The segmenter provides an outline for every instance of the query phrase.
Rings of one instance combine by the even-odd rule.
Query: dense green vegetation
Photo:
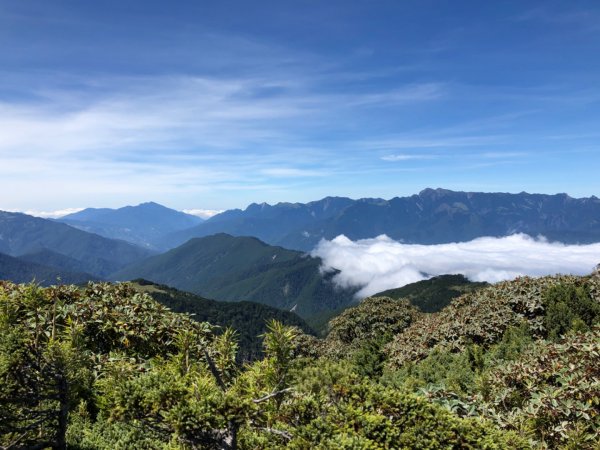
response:
[[[596,449],[599,445],[600,413],[600,276],[589,277],[558,276],[533,279],[528,277],[501,283],[463,295],[438,313],[415,315],[413,307],[405,301],[405,317],[397,311],[398,323],[390,319],[390,310],[377,305],[386,298],[365,299],[359,306],[347,310],[330,324],[332,332],[319,347],[319,355],[346,355],[356,372],[365,374],[387,386],[418,393],[462,417],[485,417],[503,429],[516,431],[536,448]],[[344,330],[350,329],[357,320],[367,325],[354,340],[337,340],[334,325]]]
[[[236,357],[238,347],[234,330],[217,333],[211,325],[169,310],[129,284],[91,284],[87,288],[0,284],[0,444],[8,448],[145,449],[308,449],[414,449],[596,449],[600,444],[600,277],[557,276],[537,279],[523,278],[464,294],[438,313],[426,314],[404,300],[371,297],[331,321],[329,334],[323,341],[276,321],[269,322],[264,338],[264,359],[240,365]]]
[[[206,322],[218,327],[215,332],[223,331],[228,328],[236,329],[238,348],[237,357],[239,361],[255,360],[263,356],[261,335],[266,332],[266,323],[271,320],[276,320],[285,325],[296,327],[306,333],[312,334],[313,332],[303,319],[293,313],[258,303],[245,301],[239,302],[222,302],[208,299],[163,285],[159,285],[145,280],[135,280],[130,284],[138,291],[147,293],[154,299],[174,312],[190,313],[195,321]]]
[[[247,237],[234,237],[224,234],[191,240],[179,247],[163,254],[152,257],[115,274],[112,278],[118,280],[127,280],[142,278],[207,297],[227,301],[252,301],[295,312],[304,318],[352,303],[355,290],[341,290],[330,281],[334,274],[322,274],[320,270],[321,260],[307,256],[302,253],[268,245],[255,238]]]
[[[429,279],[409,284],[399,288],[387,290],[373,295],[373,297],[388,297],[396,299],[407,299],[415,306],[424,312],[436,312],[442,309],[449,304],[454,299],[465,293],[476,290],[489,285],[485,282],[474,282],[470,281],[463,275],[457,274],[455,275],[444,275],[433,277]]]

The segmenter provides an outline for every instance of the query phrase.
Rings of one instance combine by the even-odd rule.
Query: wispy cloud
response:
[[[200,217],[204,219],[207,219],[223,212],[223,210],[219,210],[199,209],[185,209],[187,210],[183,210],[183,212],[188,214],[193,215]]]
[[[507,151],[503,152],[484,152],[477,155],[481,157],[488,159],[500,159],[521,158],[529,155],[525,152],[516,152]]]
[[[404,89],[372,93],[336,94],[309,94],[302,90],[291,88],[285,80],[254,78],[230,78],[182,77],[100,80],[99,83],[117,83],[117,89],[95,98],[78,98],[69,91],[45,91],[37,103],[0,103],[0,155],[26,148],[30,151],[41,150],[63,156],[67,154],[93,150],[101,151],[103,155],[131,150],[144,151],[151,149],[174,150],[200,145],[204,148],[231,149],[251,144],[287,141],[301,129],[324,115],[347,108],[403,102],[426,101],[436,97],[439,87],[412,85]]]
[[[382,160],[387,161],[393,162],[400,161],[417,160],[421,160],[436,159],[439,155],[427,154],[392,154],[381,157]]]
[[[556,25],[555,24],[572,26],[583,32],[593,32],[600,31],[600,10],[596,9],[562,9],[564,10],[551,9],[549,5],[545,5],[537,8],[531,9],[517,16],[515,20],[520,21],[536,21]]]
[[[352,241],[342,235],[330,241],[322,240],[311,254],[323,259],[323,270],[337,269],[341,272],[334,277],[335,282],[342,286],[361,287],[358,296],[365,297],[388,289],[395,288],[433,276],[445,274],[462,274],[474,281],[496,282],[525,275],[538,276],[560,273],[583,274],[590,273],[597,263],[600,252],[600,244],[582,245],[567,245],[548,242],[542,238],[537,239],[521,234],[500,238],[485,237],[468,242],[434,245],[411,245],[399,243],[383,236],[372,239]]]
[[[272,168],[268,168],[260,171],[265,175],[273,177],[293,178],[300,177],[318,177],[327,176],[326,172],[318,170],[307,169],[286,167],[274,167]]]
[[[342,100],[346,107],[357,106],[382,105],[391,104],[405,104],[435,100],[442,98],[445,92],[444,85],[440,83],[424,83],[422,84],[416,84],[407,86],[401,89],[394,89],[387,92],[383,92],[356,96],[337,96],[338,100]],[[335,100],[336,96],[331,99]]]
[[[356,144],[369,148],[382,150],[405,149],[438,148],[465,147],[489,145],[498,143],[503,137],[499,135],[461,135],[457,136],[447,135],[442,135],[434,137],[412,133],[405,135],[392,136],[384,139],[380,139],[361,141]]]
[[[322,168],[338,149],[339,143],[331,149],[316,148],[306,151],[311,142],[305,138],[333,118],[349,114],[349,110],[378,106],[385,107],[405,102],[432,101],[441,91],[441,86],[411,84],[406,87],[345,93],[321,93],[314,87],[315,79],[298,75],[294,78],[252,76],[243,77],[171,76],[137,77],[112,77],[86,81],[86,89],[41,88],[25,101],[0,102],[0,188],[16,190],[44,202],[72,193],[68,203],[80,203],[79,194],[115,196],[127,192],[132,201],[159,200],[165,195],[184,190],[192,195],[213,190],[228,190],[228,186],[243,186],[254,191],[276,189],[278,180],[322,177],[333,172]],[[146,199],[136,196],[145,191]],[[290,151],[298,156],[290,158]],[[59,188],[61,179],[65,184]]]

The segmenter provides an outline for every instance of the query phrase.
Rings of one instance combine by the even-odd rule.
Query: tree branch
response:
[[[274,397],[276,397],[285,393],[290,392],[294,389],[290,388],[285,388],[287,389],[280,390],[269,394],[265,396],[258,399],[253,399],[252,401],[256,404],[266,401]]]
[[[261,427],[263,428],[259,428],[259,429],[279,436],[289,441],[292,440],[293,436],[288,432],[268,427]]]
[[[221,375],[209,354],[207,350],[205,349],[204,351],[206,360],[207,360],[208,365],[211,372],[215,378],[220,388],[224,391],[226,391],[226,386],[222,379]]]

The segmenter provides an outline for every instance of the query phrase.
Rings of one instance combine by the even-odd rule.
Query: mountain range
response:
[[[270,244],[303,251],[310,251],[322,239],[331,239],[342,234],[353,240],[375,237],[384,233],[395,240],[407,243],[436,244],[470,240],[485,236],[504,236],[516,233],[523,233],[535,236],[542,235],[549,239],[567,243],[588,243],[600,241],[600,200],[595,196],[577,199],[564,194],[549,195],[541,194],[527,194],[457,192],[444,189],[426,189],[415,195],[390,199],[366,198],[357,200],[335,197],[328,197],[318,201],[307,203],[252,204],[244,210],[237,209],[224,212],[194,227],[164,236],[162,247],[174,247],[192,238],[223,232],[236,236],[254,236]]]
[[[322,260],[305,255],[322,239],[331,239],[342,234],[353,240],[386,234],[393,239],[409,243],[433,244],[469,240],[483,236],[501,236],[521,232],[567,243],[600,242],[600,200],[596,197],[575,199],[565,194],[554,195],[456,192],[442,189],[426,189],[416,195],[388,200],[367,198],[356,200],[334,196],[307,203],[252,204],[244,210],[230,210],[203,221],[198,218],[151,202],[117,209],[89,208],[56,221],[10,212],[0,212],[0,253],[3,259],[0,277],[20,281],[39,280],[49,284],[58,278],[76,283],[94,279],[128,280],[144,278],[203,296],[228,301],[249,300],[296,312],[314,323],[314,318],[343,308],[354,302],[354,291],[337,289],[330,280],[336,272],[322,274],[319,269]],[[459,287],[460,280],[450,280]],[[445,292],[452,295],[454,287]]]
[[[124,267],[152,255],[150,251],[123,241],[110,239],[74,228],[68,225],[19,213],[5,212],[0,211],[0,253],[15,257],[25,256],[29,262],[65,268],[73,272],[84,272],[103,278]]]
[[[128,206],[117,209],[101,208],[88,208],[78,212],[61,217],[57,220],[79,229],[113,239],[119,239],[153,250],[160,249],[159,239],[170,233],[190,228],[203,222],[201,218],[165,207],[153,202],[149,202],[134,206]]]

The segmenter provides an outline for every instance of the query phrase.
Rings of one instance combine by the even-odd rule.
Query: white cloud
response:
[[[224,210],[199,209],[186,209],[182,211],[187,214],[194,215],[200,217],[204,219],[207,219],[223,212]]]
[[[600,262],[600,243],[585,245],[569,245],[548,242],[543,238],[536,239],[523,234],[517,234],[502,238],[484,237],[467,242],[433,245],[412,245],[396,242],[384,235],[371,239],[352,241],[341,235],[330,241],[322,240],[311,254],[323,259],[323,270],[328,271],[335,268],[341,271],[334,279],[337,284],[345,287],[352,286],[361,288],[357,295],[361,297],[368,296],[387,289],[395,288],[441,274],[462,274],[474,281],[496,282],[526,275],[537,276],[560,273],[581,274],[590,273],[594,266]]]
[[[42,88],[35,84],[27,94],[28,101],[13,99],[0,101],[0,190],[14,192],[5,207],[15,209],[59,209],[60,203],[81,204],[93,196],[95,203],[112,204],[125,202],[132,203],[152,200],[171,203],[172,194],[178,193],[179,209],[200,195],[212,192],[225,207],[241,206],[225,198],[230,185],[242,186],[246,190],[275,192],[276,183],[285,183],[288,192],[296,192],[294,184],[306,178],[332,175],[322,166],[350,164],[335,160],[336,148],[315,147],[310,136],[329,122],[343,128],[342,117],[351,116],[364,105],[399,108],[400,104],[431,100],[442,91],[442,86],[411,84],[390,90],[364,91],[344,94],[324,92],[317,87],[328,78],[312,78],[301,71],[294,74],[282,73],[224,77],[192,76],[109,77],[86,80],[71,80],[74,88],[66,89],[58,82]]]
[[[10,210],[4,210],[11,212],[21,212],[21,213],[37,217],[46,218],[59,218],[65,216],[69,214],[75,213],[83,210],[85,208],[67,208],[54,211],[48,211],[28,210],[24,211]]]

